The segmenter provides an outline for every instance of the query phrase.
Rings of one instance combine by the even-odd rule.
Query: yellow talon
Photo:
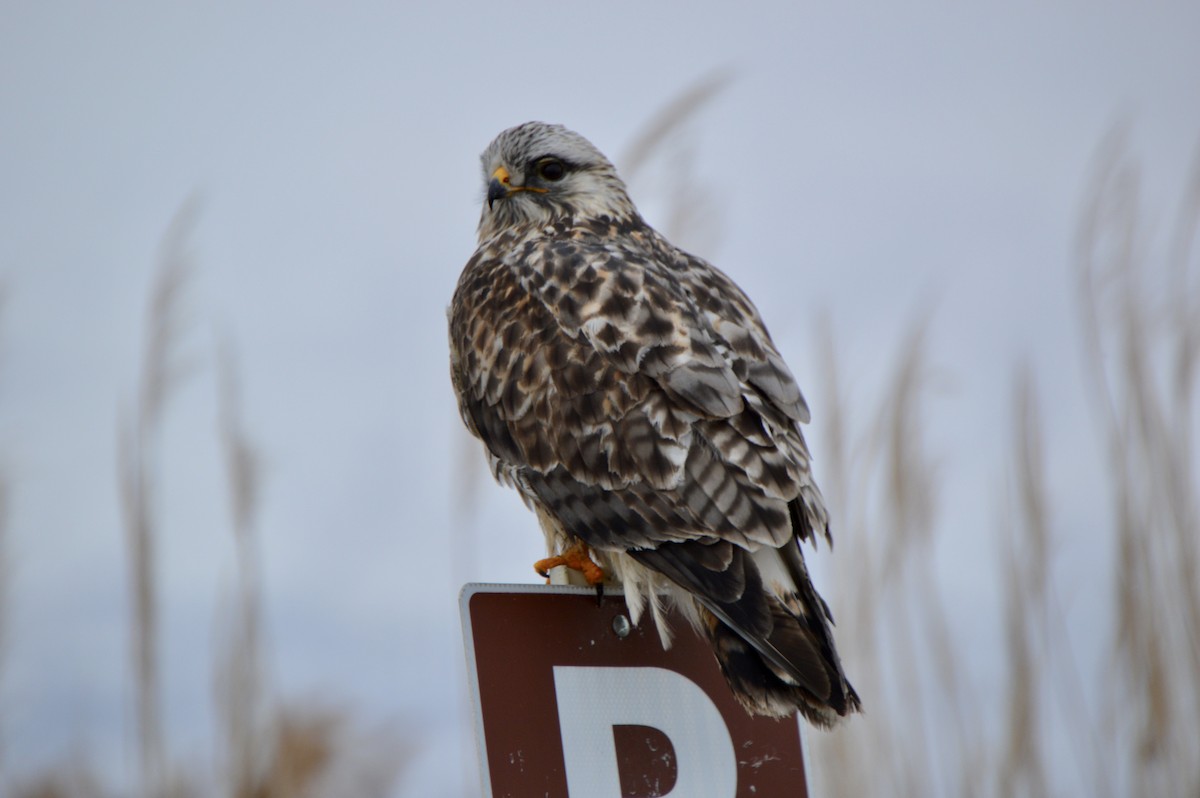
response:
[[[540,560],[534,563],[534,569],[540,575],[548,578],[549,572],[552,568],[563,566],[582,573],[588,585],[593,587],[602,584],[605,579],[605,574],[602,568],[590,558],[588,545],[580,541],[563,552],[559,555]]]

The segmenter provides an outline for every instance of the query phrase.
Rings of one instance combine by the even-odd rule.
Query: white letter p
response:
[[[674,671],[651,667],[590,667],[554,666],[554,678],[569,798],[619,798],[621,789],[613,727],[623,725],[647,726],[661,731],[672,743],[676,756],[677,777],[671,795],[701,798],[734,798],[737,786],[736,758],[729,731],[717,707],[698,685]]]

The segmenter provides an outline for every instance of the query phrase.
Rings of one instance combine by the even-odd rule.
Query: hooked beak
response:
[[[503,166],[499,166],[493,173],[488,185],[487,196],[489,211],[496,200],[503,199],[514,193],[522,191],[530,191],[538,193],[546,193],[548,189],[526,186],[515,186],[511,184],[509,171]]]
[[[510,179],[508,171],[502,166],[496,169],[488,185],[487,195],[487,199],[489,210],[491,210],[493,205],[496,200],[506,198],[510,191]]]

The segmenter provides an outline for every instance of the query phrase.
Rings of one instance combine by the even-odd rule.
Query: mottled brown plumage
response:
[[[827,516],[799,425],[810,420],[805,401],[749,299],[729,278],[706,262],[675,248],[641,219],[611,164],[586,140],[563,127],[534,122],[504,131],[482,155],[487,198],[479,226],[479,248],[464,268],[450,310],[451,373],[465,426],[482,441],[496,478],[515,487],[537,514],[553,555],[582,540],[606,572],[622,583],[634,621],[650,606],[666,645],[670,643],[659,601],[665,594],[709,637],[733,692],[750,712],[783,717],[798,709],[816,724],[828,725],[859,708],[859,699],[844,677],[832,637],[830,612],[810,582],[798,542],[828,535]]]

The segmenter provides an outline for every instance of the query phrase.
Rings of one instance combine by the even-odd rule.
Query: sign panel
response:
[[[601,599],[586,587],[468,584],[461,593],[461,608],[475,710],[485,795],[494,798],[654,798],[671,795],[680,798],[807,798],[799,725],[796,719],[776,720],[751,716],[734,700],[707,643],[678,614],[669,615],[675,638],[671,649],[664,650],[648,613],[637,628],[629,624],[623,595],[608,593]]]

